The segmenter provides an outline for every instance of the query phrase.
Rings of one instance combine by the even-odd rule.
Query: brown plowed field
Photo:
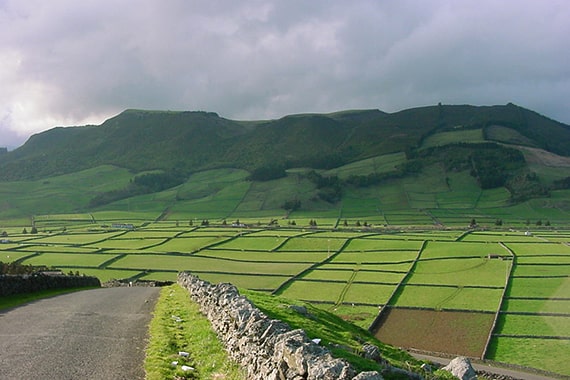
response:
[[[473,357],[481,357],[485,348],[486,341],[494,320],[494,314],[486,313],[426,310],[391,308],[384,313],[386,313],[375,336],[381,341],[398,347],[411,348],[426,351]]]

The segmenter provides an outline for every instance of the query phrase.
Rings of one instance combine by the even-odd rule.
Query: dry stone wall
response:
[[[97,287],[101,286],[100,281],[94,277],[58,275],[34,274],[28,275],[0,275],[0,296],[7,296],[53,289],[91,287]]]
[[[332,357],[328,350],[309,339],[303,330],[291,329],[286,323],[271,319],[254,306],[246,297],[240,295],[236,287],[225,283],[214,285],[186,272],[181,272],[178,277],[178,283],[189,291],[191,298],[200,305],[202,313],[206,315],[215,331],[225,346],[231,358],[247,369],[248,379],[258,380],[299,380],[304,379],[313,380],[382,380],[382,375],[375,371],[357,373],[351,365],[344,360]]]

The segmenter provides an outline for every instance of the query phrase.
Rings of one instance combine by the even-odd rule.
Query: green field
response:
[[[52,232],[40,230],[37,234],[22,234],[22,226],[11,226],[10,242],[0,245],[0,260],[6,262],[21,260],[22,264],[43,265],[99,277],[103,282],[113,279],[159,281],[175,281],[178,271],[188,270],[211,282],[231,282],[242,288],[263,291],[313,303],[365,328],[370,326],[381,307],[388,304],[398,308],[423,308],[427,310],[459,312],[476,311],[494,315],[501,304],[501,312],[487,357],[496,360],[516,363],[522,359],[506,351],[512,341],[532,333],[538,346],[561,350],[565,342],[546,342],[544,336],[570,336],[570,278],[570,248],[566,242],[570,234],[567,230],[542,230],[527,237],[526,230],[469,231],[448,229],[396,230],[308,228],[304,226],[269,227],[262,225],[251,227],[223,225],[221,220],[211,227],[188,222],[191,218],[169,221],[138,220],[134,230],[111,230],[115,219],[103,220],[99,214],[96,223],[85,223],[83,215],[48,218]],[[414,214],[399,213],[403,224],[407,217],[417,220]],[[560,372],[569,373],[568,367],[563,367]],[[136,214],[125,220],[136,220]],[[107,214],[112,219],[118,214]]]

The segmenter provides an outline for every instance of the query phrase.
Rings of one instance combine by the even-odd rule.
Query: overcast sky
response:
[[[437,103],[487,105],[512,102],[570,124],[570,1],[566,0],[304,0],[237,1],[233,0],[0,0],[0,146],[14,147],[21,144],[33,133],[61,125],[98,124],[127,108],[213,111],[232,119],[255,119],[278,118],[292,113],[333,111],[360,108],[377,108],[387,112]]]

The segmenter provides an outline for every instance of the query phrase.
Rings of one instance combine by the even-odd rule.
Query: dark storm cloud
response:
[[[324,112],[352,108],[378,108],[390,112],[410,107],[438,103],[503,104],[513,102],[568,123],[570,118],[567,101],[570,97],[570,48],[567,37],[570,33],[570,3],[566,1],[350,1],[144,1],[0,0],[0,146],[20,144],[29,134],[58,125],[76,125],[100,122],[126,108],[209,110],[230,118],[274,118],[297,112]]]

